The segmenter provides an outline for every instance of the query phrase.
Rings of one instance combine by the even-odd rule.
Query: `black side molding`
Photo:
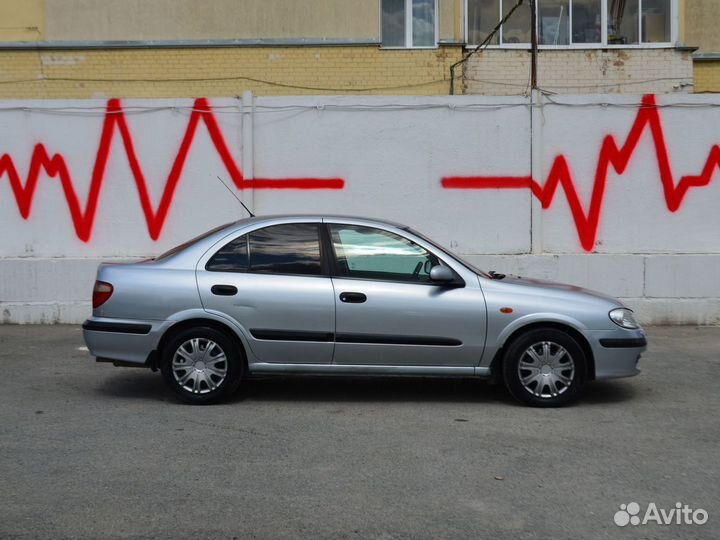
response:
[[[287,330],[257,329],[250,329],[251,335],[256,339],[278,341],[294,341],[317,342],[333,342],[333,332],[317,332],[309,331]]]
[[[367,334],[345,333],[337,333],[335,339],[337,343],[372,344],[415,345],[436,346],[458,346],[462,345],[462,341],[452,338],[425,336],[413,336],[382,334]]]
[[[647,344],[647,340],[644,338],[603,338],[599,340],[599,341],[602,346],[606,348],[636,348],[645,347]]]
[[[329,342],[363,344],[421,345],[430,346],[462,346],[462,341],[452,338],[425,336],[412,336],[381,334],[366,334],[342,333],[334,334],[330,332],[321,332],[290,330],[256,329],[250,329],[250,333],[255,339],[277,341]]]
[[[89,331],[135,334],[148,334],[152,327],[150,324],[102,322],[88,320],[83,323],[82,328]]]

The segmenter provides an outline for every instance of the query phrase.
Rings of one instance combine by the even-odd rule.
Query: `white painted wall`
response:
[[[247,178],[343,178],[344,190],[247,190],[237,193],[257,214],[324,212],[382,217],[407,223],[489,269],[559,280],[611,293],[625,299],[646,323],[720,324],[720,181],[713,177],[708,187],[691,189],[677,212],[667,210],[650,128],[646,127],[622,176],[610,169],[593,253],[583,250],[564,190],[559,188],[549,209],[543,210],[529,189],[443,189],[443,176],[524,177],[531,175],[543,186],[558,155],[566,158],[585,213],[588,209],[603,139],[610,133],[622,147],[637,117],[641,96],[583,96],[544,98],[531,115],[527,98],[478,96],[420,97],[254,98],[254,111],[239,99],[212,99],[216,118],[232,157]],[[79,322],[89,315],[89,297],[98,261],[151,256],[210,228],[243,215],[242,209],[215,177],[230,178],[202,120],[199,124],[160,239],[151,240],[119,131],[114,134],[91,238],[85,243],[77,237],[60,180],[41,172],[28,220],[21,218],[5,167],[11,157],[23,184],[27,181],[34,146],[42,142],[50,155],[62,154],[84,210],[103,126],[106,101],[0,101],[0,322]],[[124,100],[129,133],[156,209],[188,125],[193,102],[188,100]],[[657,96],[658,109],[675,185],[682,176],[702,173],[712,147],[720,140],[720,100],[715,96]]]

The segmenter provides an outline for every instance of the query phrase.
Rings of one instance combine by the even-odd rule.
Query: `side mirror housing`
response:
[[[450,268],[446,266],[437,265],[431,268],[430,275],[430,281],[439,284],[447,284],[447,285],[455,283],[456,279],[454,272]]]

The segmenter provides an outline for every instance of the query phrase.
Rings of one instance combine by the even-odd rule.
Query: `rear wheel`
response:
[[[505,355],[503,365],[503,378],[510,393],[518,400],[529,405],[541,407],[552,407],[565,405],[579,398],[585,383],[587,371],[587,361],[582,349],[572,336],[560,330],[552,328],[538,328],[523,334],[511,344]]]
[[[169,340],[163,350],[161,368],[164,381],[177,397],[188,403],[197,404],[206,404],[218,402],[226,398],[237,389],[243,372],[242,354],[232,339],[218,330],[206,327],[197,327],[182,331]]]

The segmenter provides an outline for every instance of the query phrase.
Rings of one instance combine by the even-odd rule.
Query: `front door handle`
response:
[[[211,290],[212,294],[220,296],[232,296],[236,295],[238,291],[237,287],[230,285],[226,285],[219,284],[211,286]]]
[[[367,300],[367,296],[365,294],[357,292],[344,292],[339,295],[340,301],[347,303],[363,303]]]

